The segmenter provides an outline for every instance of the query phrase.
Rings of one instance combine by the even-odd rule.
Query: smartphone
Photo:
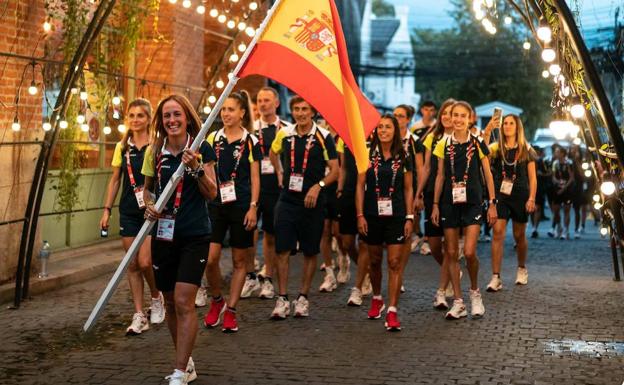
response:
[[[500,107],[496,107],[493,109],[492,118],[496,125],[495,124],[495,128],[499,128],[499,130],[502,126],[502,122],[503,118],[502,113],[503,112],[501,108]]]

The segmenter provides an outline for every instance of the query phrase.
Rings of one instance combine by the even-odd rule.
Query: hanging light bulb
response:
[[[87,124],[81,124],[80,126],[82,131],[84,132],[88,132],[89,130],[89,125]]]
[[[600,232],[601,236],[603,236],[603,237],[608,235],[608,228],[606,227],[601,227]]]
[[[217,88],[222,89],[224,86],[224,82],[222,80],[218,80],[215,85],[216,85]]]
[[[43,130],[46,131],[46,132],[51,130],[52,128],[52,127],[51,123],[50,123],[46,121],[42,125]]]
[[[117,120],[120,119],[120,115],[119,111],[115,110],[113,112],[113,119]]]
[[[257,9],[258,7],[258,6],[257,2],[253,1],[249,4],[249,9],[253,11]]]
[[[203,110],[204,114],[209,114],[212,110],[213,109],[209,106],[207,105],[203,107]]]
[[[230,56],[230,61],[233,62],[237,62],[239,60],[239,56],[235,53]]]
[[[190,0],[185,0],[182,2],[182,6],[187,9],[190,8],[192,4]]]
[[[583,118],[585,115],[585,109],[581,102],[580,98],[577,96],[572,99],[572,104],[570,108],[570,110],[571,114],[574,118],[579,119]]]
[[[548,24],[545,19],[542,18],[539,23],[539,26],[537,30],[537,37],[545,43],[549,43],[552,39],[552,32]]]
[[[603,194],[607,196],[610,196],[615,192],[616,188],[615,184],[611,181],[606,181],[601,184],[600,189]]]
[[[579,137],[575,137],[577,138],[574,138],[573,143],[575,145],[581,145],[581,139]]]
[[[546,46],[542,52],[541,56],[543,60],[544,61],[548,63],[553,62],[556,58],[556,52],[551,48],[547,46]]]
[[[177,0],[170,0],[168,1],[172,4],[176,4],[177,2]]]
[[[513,21],[511,17],[509,16],[505,16],[504,21],[505,24],[508,25],[512,24],[512,20]]]
[[[226,25],[229,29],[233,29],[236,25],[235,21],[233,20],[229,20]]]
[[[210,95],[208,98],[208,102],[212,104],[214,104],[216,101],[217,100],[215,96],[214,95]]]
[[[531,43],[529,41],[525,41],[523,44],[523,49],[528,50],[530,50],[531,46]]]
[[[243,43],[242,43],[238,46],[238,50],[241,52],[245,52],[247,48],[247,46]]]
[[[62,129],[67,129],[68,127],[68,122],[64,120],[61,120],[59,123],[59,127]]]
[[[599,210],[601,209],[603,205],[601,204],[603,203],[597,202],[595,203],[594,203],[593,207],[595,208],[593,209]]]
[[[214,18],[215,18],[220,15],[219,14],[219,13],[217,9],[214,8],[210,10],[209,15]]]
[[[126,129],[126,126],[123,124],[119,124],[117,128],[118,132],[123,133],[121,134],[125,133]]]
[[[104,135],[108,135],[112,133],[111,127],[107,126],[105,126],[104,128],[103,126],[103,131]]]
[[[559,75],[561,72],[561,67],[556,63],[554,63],[549,66],[549,73],[555,76]]]
[[[70,91],[71,93],[71,94],[75,95],[79,93],[79,89],[74,87],[73,88],[72,87]]]
[[[86,101],[88,98],[88,93],[86,91],[82,90],[81,92],[80,90],[80,94],[79,96],[81,100]]]
[[[582,165],[581,164],[583,170],[586,170],[590,168],[590,166],[588,162],[583,162]]]
[[[592,198],[594,202],[600,202],[601,198],[599,194],[594,194]]]
[[[240,31],[244,31],[245,30],[247,26],[246,23],[241,21],[241,22],[238,23],[238,26],[237,26]]]
[[[33,80],[30,85],[28,89],[28,93],[32,96],[36,95],[38,93],[38,89],[34,80]]]
[[[256,33],[256,31],[255,29],[251,27],[247,27],[245,30],[246,34],[250,37],[254,37]]]
[[[112,104],[116,106],[120,105],[121,103],[121,98],[118,96],[114,96],[112,99]]]
[[[79,114],[76,118],[77,123],[79,124],[83,124],[85,121],[85,116],[81,114]]]
[[[11,127],[12,130],[18,132],[16,131],[20,131],[21,127],[21,126],[17,117],[18,116],[15,116],[12,124]]]
[[[584,174],[586,178],[587,177],[588,178],[592,176],[592,171],[590,170],[585,170]]]
[[[478,21],[482,21],[485,17],[485,12],[481,9],[480,8],[477,10],[475,10],[475,17]]]
[[[197,6],[196,11],[197,13],[201,15],[205,14],[206,10],[205,6],[202,4],[201,4]]]
[[[548,70],[543,70],[542,72],[542,76],[543,78],[547,78],[551,75],[550,74]]]
[[[492,8],[494,5],[494,0],[485,0],[485,2],[484,2],[486,7],[488,8]]]
[[[220,14],[217,19],[218,21],[219,22],[223,24],[224,23],[227,21],[227,17],[223,14]]]
[[[47,33],[51,31],[52,27],[52,25],[49,20],[46,20],[43,24],[43,29],[45,33]]]

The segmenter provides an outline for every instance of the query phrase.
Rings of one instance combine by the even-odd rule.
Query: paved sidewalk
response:
[[[413,256],[406,272],[407,293],[402,296],[399,313],[403,326],[402,333],[387,333],[382,320],[370,321],[365,318],[367,307],[351,308],[345,306],[350,287],[344,285],[331,294],[311,293],[311,317],[277,322],[267,320],[275,302],[256,299],[242,301],[239,306],[239,334],[226,335],[217,330],[200,329],[193,357],[200,377],[194,384],[576,384],[621,384],[624,379],[624,311],[621,299],[624,282],[613,282],[609,243],[595,235],[588,235],[582,240],[561,241],[542,238],[530,241],[529,286],[514,286],[515,271],[512,245],[508,238],[503,272],[504,290],[498,293],[484,293],[485,317],[479,320],[446,321],[431,305],[439,269],[431,257]],[[140,336],[129,338],[123,335],[132,311],[126,280],[120,287],[93,333],[84,335],[81,328],[108,278],[100,278],[33,298],[16,311],[0,309],[0,326],[3,342],[0,348],[0,384],[165,384],[163,377],[171,372],[173,355],[170,338],[165,325],[157,325]],[[490,275],[489,244],[479,244],[481,263],[480,285],[483,291]],[[290,295],[294,298],[298,287],[301,257],[292,257]],[[315,277],[315,289],[321,283],[321,273]],[[197,311],[199,318],[205,313],[204,308]],[[463,286],[467,292],[467,282],[464,277]]]

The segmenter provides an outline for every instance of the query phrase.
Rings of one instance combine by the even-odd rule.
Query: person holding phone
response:
[[[453,132],[448,139],[438,142],[433,152],[438,159],[438,168],[435,186],[433,207],[431,216],[432,224],[443,227],[448,261],[454,292],[454,301],[452,307],[446,314],[447,319],[457,319],[467,316],[460,285],[460,268],[458,260],[458,242],[461,229],[464,235],[464,252],[471,282],[470,295],[472,317],[482,317],[485,311],[478,283],[479,261],[476,254],[476,248],[482,216],[481,209],[483,192],[479,174],[482,170],[485,179],[489,198],[487,214],[487,220],[493,225],[497,218],[495,191],[488,158],[489,150],[483,141],[469,132],[472,108],[467,102],[457,101],[451,109]]]
[[[527,250],[526,228],[530,214],[535,210],[535,200],[537,188],[536,163],[537,155],[525,140],[524,128],[520,119],[517,115],[510,114],[504,117],[500,142],[496,142],[490,145],[490,156],[496,196],[498,200],[497,207],[498,218],[493,227],[494,235],[491,247],[492,259],[492,277],[487,287],[487,291],[496,292],[504,288],[500,276],[507,223],[511,219],[513,227],[513,236],[515,241],[518,260],[518,266],[515,284],[525,285],[528,281],[528,272],[526,268]]]
[[[410,157],[404,152],[399,124],[394,116],[388,114],[383,116],[373,134],[370,155],[371,160],[368,170],[358,176],[356,195],[356,203],[358,223],[358,229],[368,247],[370,262],[370,273],[373,290],[373,296],[368,314],[368,319],[380,319],[385,308],[381,291],[383,245],[387,247],[388,271],[388,287],[389,305],[385,320],[385,326],[388,331],[400,331],[401,325],[397,313],[403,270],[402,263],[406,240],[411,235],[414,219],[412,208],[412,169]]]
[[[103,235],[107,236],[112,207],[121,184],[122,188],[119,206],[120,222],[120,233],[124,250],[128,250],[138,233],[144,221],[145,202],[143,198],[144,178],[140,171],[143,163],[145,152],[150,142],[152,110],[150,102],[145,99],[136,99],[129,103],[126,116],[128,128],[121,141],[116,144],[111,165],[113,173],[108,185],[104,211],[100,221],[100,226]],[[151,239],[148,235],[128,267],[128,278],[135,309],[131,324],[126,331],[126,335],[137,335],[149,329],[149,324],[158,324],[163,322],[165,318],[165,309],[162,295],[156,287],[152,266]],[[144,283],[143,278],[147,282],[151,295],[150,319],[149,323],[143,309]]]

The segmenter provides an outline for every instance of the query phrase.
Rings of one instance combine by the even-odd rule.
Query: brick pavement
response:
[[[217,330],[200,330],[193,356],[200,376],[194,384],[500,384],[622,384],[624,377],[624,333],[624,310],[619,306],[623,283],[613,281],[607,241],[592,235],[581,241],[558,241],[542,238],[530,241],[529,286],[514,287],[514,258],[506,258],[503,271],[504,291],[493,294],[483,292],[486,312],[482,320],[467,319],[454,322],[443,320],[443,313],[432,309],[431,301],[437,280],[438,268],[430,257],[413,256],[406,273],[407,292],[401,298],[400,315],[404,331],[388,334],[380,321],[365,320],[366,308],[346,308],[349,287],[342,286],[332,294],[311,294],[311,316],[307,319],[290,319],[277,322],[267,320],[275,302],[256,299],[242,301],[239,307],[240,333],[226,335]],[[163,377],[171,372],[172,348],[166,325],[157,325],[139,337],[125,338],[123,334],[132,310],[126,283],[120,287],[92,335],[83,335],[80,329],[108,278],[102,278],[38,297],[25,303],[19,311],[0,310],[0,325],[2,341],[0,345],[0,384],[165,384]],[[482,266],[479,285],[484,289],[490,274],[489,244],[479,244]],[[294,257],[290,293],[293,298],[297,288],[301,258]],[[506,255],[513,256],[511,244],[507,244]],[[317,274],[314,285],[319,285],[323,275]]]

